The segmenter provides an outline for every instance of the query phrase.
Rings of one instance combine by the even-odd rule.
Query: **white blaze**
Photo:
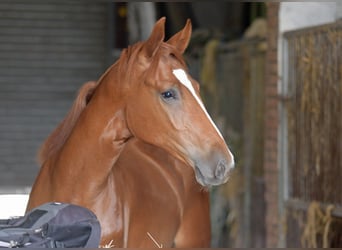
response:
[[[183,69],[176,69],[172,71],[174,72],[173,73],[180,82],[188,89],[200,106],[206,115],[208,119],[211,123],[221,138],[223,139],[223,137],[222,135],[213,121],[207,111],[202,102],[196,93],[192,85],[190,80],[188,79],[187,75]]]

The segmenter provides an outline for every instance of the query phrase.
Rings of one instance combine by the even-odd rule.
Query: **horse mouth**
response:
[[[218,179],[214,177],[208,177],[203,174],[201,170],[198,166],[195,166],[195,175],[197,182],[201,185],[205,187],[208,187],[215,186],[223,184],[227,182],[229,178],[229,174],[226,178],[222,179]]]
[[[200,170],[196,165],[195,167],[195,176],[198,183],[203,186],[208,186],[205,181],[205,177],[204,176]]]

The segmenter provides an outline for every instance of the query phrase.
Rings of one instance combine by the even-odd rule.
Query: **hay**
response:
[[[341,182],[342,176],[342,102],[342,62],[341,58],[342,48],[342,28],[338,26],[328,26],[289,36],[289,56],[290,60],[289,83],[289,94],[293,99],[286,104],[288,112],[288,146],[290,169],[290,179],[292,188],[292,197],[308,202],[316,200],[326,203],[342,204],[341,195],[335,190],[342,188]]]
[[[326,248],[330,247],[329,240],[330,227],[333,220],[331,213],[335,206],[331,205],[326,207],[325,211],[322,211],[319,203],[313,200],[309,206],[307,213],[307,220],[301,239],[301,243],[302,247],[314,248],[321,247]],[[321,246],[319,247],[318,238],[322,238],[319,242],[321,242]]]
[[[158,242],[151,234],[152,233],[147,232],[148,237],[149,237],[158,248],[163,248],[163,245],[159,243]],[[111,240],[110,242],[104,245],[100,245],[99,248],[113,248],[116,246],[112,243],[114,243],[114,240]]]
[[[110,242],[104,245],[100,245],[99,248],[113,248],[116,246],[112,243],[114,243],[114,240],[111,240]]]
[[[149,237],[158,248],[163,248],[163,245],[158,243],[156,239],[148,232],[147,233],[147,234]]]

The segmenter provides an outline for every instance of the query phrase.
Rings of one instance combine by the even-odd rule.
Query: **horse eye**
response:
[[[167,91],[161,93],[162,98],[168,100],[172,99],[176,99],[176,95],[175,91],[171,90],[167,90]]]

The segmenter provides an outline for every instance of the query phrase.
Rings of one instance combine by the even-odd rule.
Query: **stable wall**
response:
[[[283,203],[286,195],[286,184],[284,180],[282,165],[282,155],[280,127],[281,122],[280,117],[280,106],[282,83],[283,77],[282,73],[283,67],[283,32],[334,22],[342,17],[342,2],[267,2],[268,48],[266,55],[266,72],[265,95],[265,135],[264,156],[265,186],[266,214],[265,218],[266,228],[266,247],[284,247],[285,241],[282,230],[283,215],[284,209]]]

